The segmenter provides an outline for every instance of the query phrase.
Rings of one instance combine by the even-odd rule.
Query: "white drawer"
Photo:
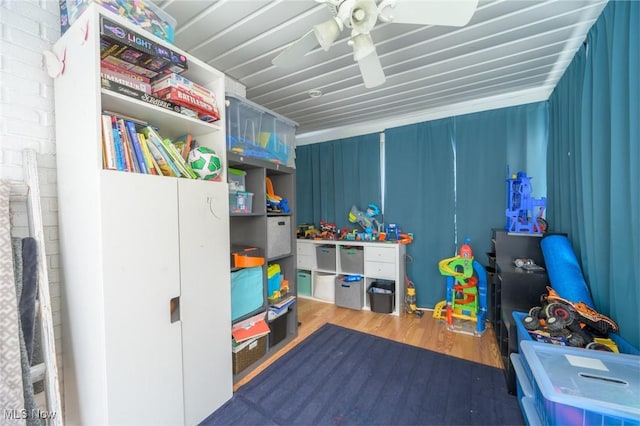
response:
[[[302,255],[298,254],[297,259],[297,267],[298,269],[302,269],[311,270],[316,268],[316,260],[315,253],[312,252],[312,255]]]
[[[297,242],[297,255],[300,256],[308,255],[309,256],[315,256],[315,248],[316,244],[298,241]]]
[[[365,261],[396,263],[396,252],[395,248],[391,247],[372,247],[366,246],[364,256]]]
[[[365,261],[364,266],[364,274],[368,277],[384,278],[391,279],[395,279],[396,275],[396,267],[395,263]]]

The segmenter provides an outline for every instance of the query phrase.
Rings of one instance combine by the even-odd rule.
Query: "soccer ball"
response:
[[[207,180],[213,180],[220,176],[222,172],[222,163],[218,155],[212,149],[205,147],[197,147],[190,152],[188,158],[189,164],[195,173],[200,179]]]

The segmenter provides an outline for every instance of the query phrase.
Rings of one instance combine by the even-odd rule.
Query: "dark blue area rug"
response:
[[[334,325],[326,324],[237,391],[229,401],[205,420],[202,425],[519,425],[524,423],[516,396],[508,395],[503,370],[445,355]]]

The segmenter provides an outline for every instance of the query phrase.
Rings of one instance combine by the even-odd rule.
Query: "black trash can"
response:
[[[379,313],[392,313],[395,299],[395,282],[391,281],[373,281],[367,291],[369,298],[371,311]]]

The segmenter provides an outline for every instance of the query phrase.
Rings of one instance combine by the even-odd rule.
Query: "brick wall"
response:
[[[22,151],[26,148],[34,150],[37,156],[48,270],[59,371],[62,378],[61,351],[61,320],[60,283],[57,202],[53,81],[47,74],[43,59],[42,52],[50,47],[60,37],[58,0],[0,0],[0,179],[23,180]],[[13,235],[18,236],[28,236],[26,209],[25,203],[13,203],[12,208]]]

